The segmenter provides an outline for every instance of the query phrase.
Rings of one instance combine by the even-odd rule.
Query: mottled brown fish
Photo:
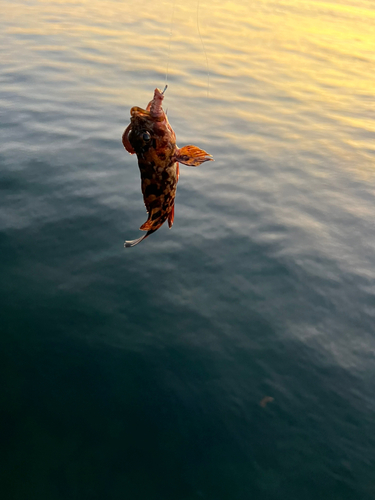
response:
[[[179,174],[179,163],[191,166],[197,166],[206,161],[213,161],[212,156],[196,146],[190,145],[178,148],[176,144],[176,136],[169,123],[166,115],[162,108],[163,94],[159,89],[155,89],[153,100],[148,105],[146,110],[138,107],[133,107],[130,112],[131,116],[131,122],[124,132],[122,138],[123,145],[130,154],[136,153],[141,176],[141,184],[144,201],[148,214],[148,220],[139,228],[147,233],[143,236],[135,240],[125,242],[124,247],[133,247],[158,229],[168,219],[169,228],[173,227],[174,209],[176,191]]]

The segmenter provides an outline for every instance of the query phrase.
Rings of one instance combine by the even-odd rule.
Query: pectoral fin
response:
[[[175,161],[180,162],[186,165],[191,166],[197,166],[204,162],[209,161],[214,161],[211,155],[205,151],[193,145],[188,145],[176,150]]]

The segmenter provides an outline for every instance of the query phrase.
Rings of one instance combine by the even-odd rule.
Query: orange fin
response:
[[[193,145],[188,145],[176,150],[175,160],[189,166],[197,166],[204,162],[209,161],[214,161],[211,155],[205,151]]]
[[[174,207],[175,209],[174,204],[168,216],[168,222],[169,228],[171,228],[173,224],[174,220]]]

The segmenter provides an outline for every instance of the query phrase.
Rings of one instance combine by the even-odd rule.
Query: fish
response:
[[[139,229],[147,233],[136,240],[125,241],[124,247],[134,247],[157,230],[168,220],[169,229],[173,226],[176,190],[179,177],[179,163],[189,166],[195,167],[207,161],[213,161],[212,155],[194,145],[189,145],[179,148],[176,143],[176,136],[162,107],[166,86],[163,92],[156,88],[152,99],[145,109],[135,106],[130,109],[130,123],[125,130],[122,136],[122,143],[127,152],[131,154],[136,154],[141,177],[141,188],[146,209],[148,213],[148,219]]]

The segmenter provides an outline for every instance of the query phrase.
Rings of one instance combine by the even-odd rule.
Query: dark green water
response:
[[[146,220],[136,160],[123,150],[120,139],[133,105],[146,106],[155,86],[163,87],[170,29],[171,5],[93,1],[69,3],[1,0],[0,43],[0,269],[1,331],[0,344],[1,498],[8,500],[58,500],[62,499],[215,500],[369,500],[375,498],[375,334],[374,329],[375,207],[375,176],[372,54],[368,48],[374,11],[365,1],[332,4],[280,2],[233,3],[233,9],[214,2],[211,18],[208,6],[201,2],[201,23],[210,65],[210,94],[207,98],[205,60],[195,26],[196,6],[186,11],[177,1],[169,64],[169,87],[165,103],[180,146],[193,143],[212,153],[216,161],[196,169],[181,167],[174,228],[164,227],[134,249],[123,249],[124,240],[139,237],[138,227]],[[260,403],[265,396],[273,398],[264,408]]]

